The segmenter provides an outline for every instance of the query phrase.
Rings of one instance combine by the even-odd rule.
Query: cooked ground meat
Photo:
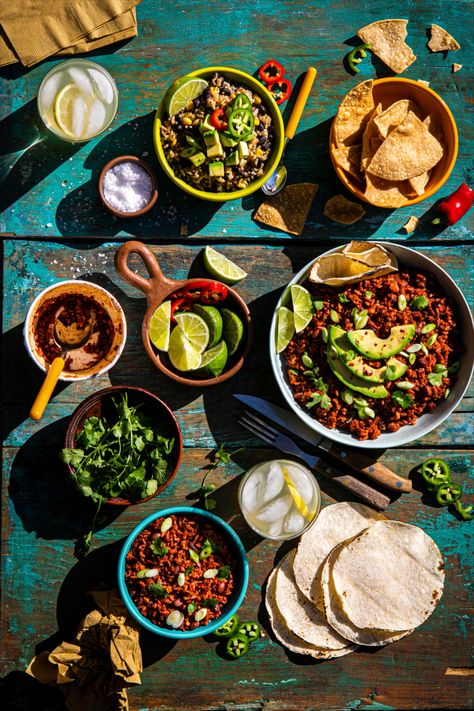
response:
[[[130,595],[139,612],[157,626],[165,626],[168,615],[177,609],[185,616],[179,630],[194,629],[219,617],[234,588],[235,561],[222,534],[209,523],[199,517],[190,515],[172,515],[170,528],[162,533],[161,528],[164,518],[158,518],[141,532],[134,541],[126,557],[125,578]],[[207,610],[203,619],[194,619],[199,610]],[[204,577],[205,571],[217,571],[213,578]]]
[[[310,292],[318,307],[309,325],[292,339],[283,354],[286,360],[289,379],[295,399],[305,409],[312,400],[315,392],[326,393],[330,400],[324,402],[326,409],[319,402],[308,409],[311,415],[327,428],[347,430],[359,440],[375,439],[383,432],[393,432],[405,425],[414,424],[419,416],[434,409],[439,401],[447,397],[457,371],[461,348],[453,304],[445,295],[432,275],[406,269],[396,273],[362,281],[341,290],[307,281],[303,284]],[[352,392],[354,398],[365,400],[375,416],[361,417],[357,403],[348,406],[341,395],[347,388],[333,373],[328,363],[322,329],[327,328],[333,323],[330,314],[331,310],[337,312],[339,319],[338,326],[347,331],[355,329],[352,312],[354,308],[368,311],[368,320],[364,328],[373,330],[379,338],[388,338],[392,326],[415,323],[415,334],[407,348],[410,352],[414,343],[422,346],[415,353],[403,351],[395,357],[408,365],[407,371],[396,381],[383,383],[389,393],[388,397],[377,399]],[[305,352],[319,370],[314,378],[301,360]],[[422,294],[429,300],[425,308],[419,308],[409,303]],[[396,384],[401,381],[412,383],[414,388],[401,391]],[[406,297],[407,305],[403,311],[398,307],[398,297],[402,294]],[[428,375],[435,373],[435,366],[450,368],[436,378]],[[365,359],[369,365],[380,369],[386,362]],[[401,406],[395,393],[411,395]],[[435,329],[423,334],[421,329],[428,324],[435,324]]]

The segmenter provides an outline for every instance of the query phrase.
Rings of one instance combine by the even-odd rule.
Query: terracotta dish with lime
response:
[[[187,385],[202,386],[212,385],[226,380],[240,370],[248,353],[252,332],[251,316],[247,306],[234,289],[213,278],[178,280],[173,280],[164,276],[152,251],[140,241],[130,241],[121,246],[116,252],[115,265],[118,274],[127,282],[146,294],[148,304],[142,327],[142,338],[147,354],[156,367],[173,380]],[[150,278],[145,278],[131,270],[128,262],[133,253],[142,258]]]

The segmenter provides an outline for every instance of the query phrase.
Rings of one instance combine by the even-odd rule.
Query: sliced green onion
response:
[[[424,334],[426,334],[432,331],[436,328],[436,324],[432,323],[428,323],[421,329],[421,333]]]
[[[305,367],[310,368],[310,369],[314,367],[314,363],[310,356],[305,352],[302,357],[302,362]]]
[[[361,407],[368,406],[368,402],[366,399],[359,397],[354,397],[353,400],[354,404]]]
[[[407,300],[404,294],[399,294],[397,302],[398,308],[401,312],[402,311],[406,308],[407,304]]]
[[[160,529],[163,534],[171,528],[173,522],[171,517],[168,517],[163,520]]]
[[[437,335],[438,334],[434,333],[426,340],[426,344],[429,348],[430,347],[434,344],[437,339]]]
[[[202,608],[196,612],[194,616],[195,621],[199,621],[203,620],[206,616],[208,612],[208,609],[206,608]]]
[[[438,363],[434,365],[433,372],[436,373],[443,373],[448,370],[447,369],[447,368],[444,364]]]
[[[376,413],[375,412],[372,408],[368,407],[365,407],[364,410],[364,414],[369,417],[373,419],[374,418]]]
[[[444,399],[447,399],[450,393],[450,388],[446,388],[446,390],[444,394]]]
[[[178,586],[183,586],[185,582],[185,574],[182,572],[181,572],[178,574],[177,581]]]
[[[421,348],[424,354],[427,355],[428,355],[428,350],[425,344],[423,343],[421,343]]]
[[[342,392],[341,396],[344,402],[349,405],[353,405],[354,399],[353,395],[350,390],[347,389]]]
[[[322,327],[321,330],[321,336],[324,343],[327,343],[328,339],[328,329],[324,327]]]
[[[414,388],[415,387],[414,384],[408,381],[401,381],[397,383],[397,387],[400,389],[405,390],[410,390]]]
[[[331,309],[330,312],[330,319],[335,323],[339,323],[340,319],[339,314],[333,309]]]
[[[199,563],[199,556],[194,550],[190,550],[189,552],[189,556],[195,563]]]
[[[414,353],[410,353],[408,360],[409,360],[409,364],[412,365],[416,362],[416,354]]]
[[[212,568],[205,571],[203,577],[206,579],[211,579],[216,577],[218,573],[218,569]]]
[[[410,353],[415,353],[421,350],[421,344],[419,343],[414,343],[407,348],[407,352]]]

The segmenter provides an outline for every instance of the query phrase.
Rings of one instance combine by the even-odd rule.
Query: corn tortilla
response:
[[[259,207],[254,216],[255,220],[267,225],[295,235],[301,235],[310,209],[316,195],[319,185],[312,183],[297,183],[283,188],[279,193],[266,199]]]
[[[358,30],[357,34],[364,42],[371,45],[371,51],[376,55],[389,67],[397,74],[402,72],[416,60],[416,56],[408,45],[404,41],[407,34],[407,26],[408,20],[402,19],[388,19],[372,23]]]

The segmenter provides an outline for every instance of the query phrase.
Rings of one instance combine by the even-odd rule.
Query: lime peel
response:
[[[224,255],[208,245],[204,251],[204,266],[209,273],[216,278],[228,284],[234,284],[248,276],[246,272],[234,262]]]

